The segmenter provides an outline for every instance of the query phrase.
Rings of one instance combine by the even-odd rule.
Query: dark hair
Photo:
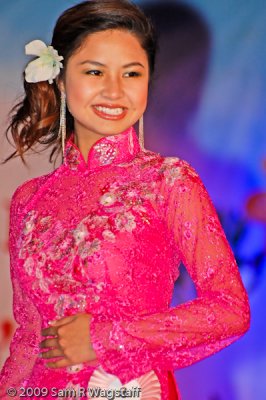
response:
[[[65,66],[70,56],[81,46],[84,39],[90,34],[111,29],[117,29],[129,31],[137,37],[142,47],[147,53],[149,65],[149,82],[151,83],[154,71],[157,43],[157,38],[152,23],[138,6],[127,0],[91,0],[82,2],[68,9],[58,18],[54,30],[51,44],[64,58],[63,62]],[[11,122],[6,131],[8,141],[8,131],[12,134],[16,149],[3,163],[19,155],[25,165],[26,163],[23,155],[38,143],[49,146],[55,144],[50,155],[49,161],[52,162],[54,152],[61,153],[61,144],[58,139],[60,106],[60,92],[56,81],[51,84],[47,82],[29,83],[24,80],[25,98],[10,111]],[[67,140],[73,130],[74,124],[73,118],[67,109],[66,124]],[[65,68],[60,71],[59,79],[64,78]]]

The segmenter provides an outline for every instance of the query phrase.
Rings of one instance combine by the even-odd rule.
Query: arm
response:
[[[27,381],[31,374],[32,369],[38,353],[41,336],[37,333],[41,331],[40,315],[31,300],[27,298],[26,294],[22,290],[18,277],[18,273],[16,267],[16,240],[18,233],[18,215],[20,214],[19,203],[17,196],[18,192],[15,192],[11,201],[10,216],[9,241],[10,263],[10,269],[13,291],[13,311],[15,320],[19,326],[17,327],[10,344],[10,355],[5,362],[0,375],[0,399],[11,399],[5,392],[9,387],[13,387],[17,389],[26,385]]]
[[[169,229],[174,234],[177,250],[195,285],[198,298],[172,308],[165,312],[136,317],[129,321],[123,321],[103,322],[99,316],[93,317],[91,329],[92,342],[98,357],[104,368],[108,368],[110,372],[117,373],[121,367],[126,367],[126,360],[140,360],[151,366],[160,366],[167,369],[173,369],[182,368],[213,354],[232,343],[243,335],[249,327],[250,319],[250,312],[247,294],[243,286],[236,262],[223,230],[212,202],[202,182],[197,174],[189,164],[179,161],[173,166],[163,186],[164,195],[167,199],[167,207],[165,216]],[[119,344],[121,348],[119,357]]]

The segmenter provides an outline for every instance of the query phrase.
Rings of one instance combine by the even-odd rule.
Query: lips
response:
[[[95,114],[104,119],[113,120],[119,120],[125,117],[125,114],[126,116],[128,110],[124,106],[117,104],[97,104],[92,106],[93,110]]]

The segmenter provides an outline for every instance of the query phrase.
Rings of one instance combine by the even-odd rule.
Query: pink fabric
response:
[[[176,157],[164,157],[154,152],[141,150],[135,130],[131,128],[121,134],[103,137],[94,144],[89,153],[87,164],[70,137],[66,146],[64,163],[52,173],[27,181],[17,189],[12,198],[10,218],[10,252],[14,315],[18,325],[10,346],[10,356],[6,361],[0,376],[1,398],[10,399],[5,393],[8,387],[57,388],[63,389],[72,386],[86,387],[94,370],[100,367],[110,374],[116,375],[123,384],[150,371],[154,371],[160,383],[162,400],[170,398],[168,375],[170,371],[187,366],[215,353],[241,337],[249,329],[250,312],[247,294],[243,286],[235,260],[209,196],[198,174],[187,162]],[[80,364],[75,368],[50,369],[45,367],[46,360],[38,358],[39,344],[43,339],[40,333],[48,322],[78,312],[92,313],[91,333],[93,346],[97,355],[96,362]],[[184,263],[196,287],[197,298],[170,309],[174,283],[178,277],[180,261]],[[45,399],[57,399],[53,391]],[[29,399],[41,397],[29,395]]]

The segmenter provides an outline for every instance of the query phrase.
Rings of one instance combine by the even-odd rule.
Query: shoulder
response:
[[[51,174],[51,173],[44,175],[27,180],[17,187],[12,196],[11,199],[10,211],[13,212],[21,212],[21,211],[25,206],[31,198],[38,190]]]
[[[146,151],[143,155],[143,165],[150,168],[153,167],[161,177],[161,178],[168,186],[173,186],[176,181],[180,181],[193,182],[201,181],[199,175],[193,166],[187,161],[178,157],[168,156],[162,156],[158,153],[150,151]]]
[[[158,184],[158,189],[165,199],[170,197],[168,196],[175,196],[183,194],[192,194],[192,192],[199,195],[206,191],[206,189],[197,171],[187,160],[174,156],[162,156],[161,154],[148,150],[141,152],[138,162],[140,165],[141,170],[140,174],[142,179],[152,181],[154,186]]]
[[[176,157],[162,157],[161,170],[165,177],[171,180],[171,177],[183,180],[186,179],[194,178],[198,178],[199,176],[198,174],[192,165],[187,161],[183,159]],[[172,183],[174,182],[169,182]]]
[[[156,172],[160,175],[161,179],[165,180],[168,185],[172,186],[177,179],[182,180],[192,181],[196,182],[197,180],[201,181],[199,175],[193,166],[187,161],[176,156],[163,156],[159,153],[150,150],[146,150],[140,152],[138,156],[135,159],[136,164],[139,164],[143,172],[147,171],[145,170]]]

